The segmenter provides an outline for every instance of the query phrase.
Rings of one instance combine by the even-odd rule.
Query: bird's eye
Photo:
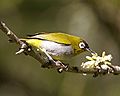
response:
[[[84,47],[85,49],[85,43],[83,42],[82,41],[79,45],[79,47],[83,49]]]

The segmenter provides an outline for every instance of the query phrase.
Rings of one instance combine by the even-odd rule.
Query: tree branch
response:
[[[103,64],[99,66],[99,64],[96,66],[90,67],[89,68],[87,64],[87,67],[81,66],[77,67],[68,65],[63,63],[60,61],[54,61],[53,59],[51,60],[45,52],[41,50],[38,51],[33,48],[33,47],[22,41],[4,24],[6,23],[0,22],[0,28],[10,39],[11,40],[20,45],[21,46],[19,51],[15,53],[18,54],[25,53],[23,54],[28,55],[32,57],[41,63],[42,67],[48,68],[52,68],[56,69],[60,72],[64,71],[67,72],[79,73],[84,74],[93,74],[94,77],[98,76],[99,74],[103,75],[111,73],[115,75],[116,74],[120,74],[120,67],[118,66],[111,65],[107,64],[105,64],[107,65]]]

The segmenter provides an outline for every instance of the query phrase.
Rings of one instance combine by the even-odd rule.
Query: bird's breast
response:
[[[40,45],[40,47],[45,49],[48,53],[49,54],[55,59],[62,59],[60,60],[65,59],[68,57],[72,56],[74,52],[74,51],[71,45],[67,45],[61,44],[55,42],[49,41],[42,41]]]

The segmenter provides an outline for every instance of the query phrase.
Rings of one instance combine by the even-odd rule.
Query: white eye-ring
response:
[[[84,47],[85,49],[85,44],[86,43],[83,42],[79,43],[79,47],[83,49]]]

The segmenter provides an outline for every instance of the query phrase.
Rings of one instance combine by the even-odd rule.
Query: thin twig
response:
[[[0,29],[13,41],[21,46],[19,51],[16,54],[24,53],[34,58],[41,63],[42,66],[46,66],[47,64],[50,65],[46,67],[49,68],[60,69],[59,72],[61,69],[59,68],[63,68],[62,71],[75,73],[88,74],[94,74],[94,76],[96,76],[100,74],[110,74],[108,73],[116,74],[120,74],[120,67],[118,66],[111,65],[104,67],[105,66],[101,66],[101,68],[96,67],[94,68],[83,68],[82,66],[76,67],[64,64],[62,62],[58,61],[54,62],[49,60],[49,59],[46,54],[42,51],[41,50],[38,52],[33,48],[24,42],[19,39],[6,25],[5,23],[1,22],[0,23]]]

